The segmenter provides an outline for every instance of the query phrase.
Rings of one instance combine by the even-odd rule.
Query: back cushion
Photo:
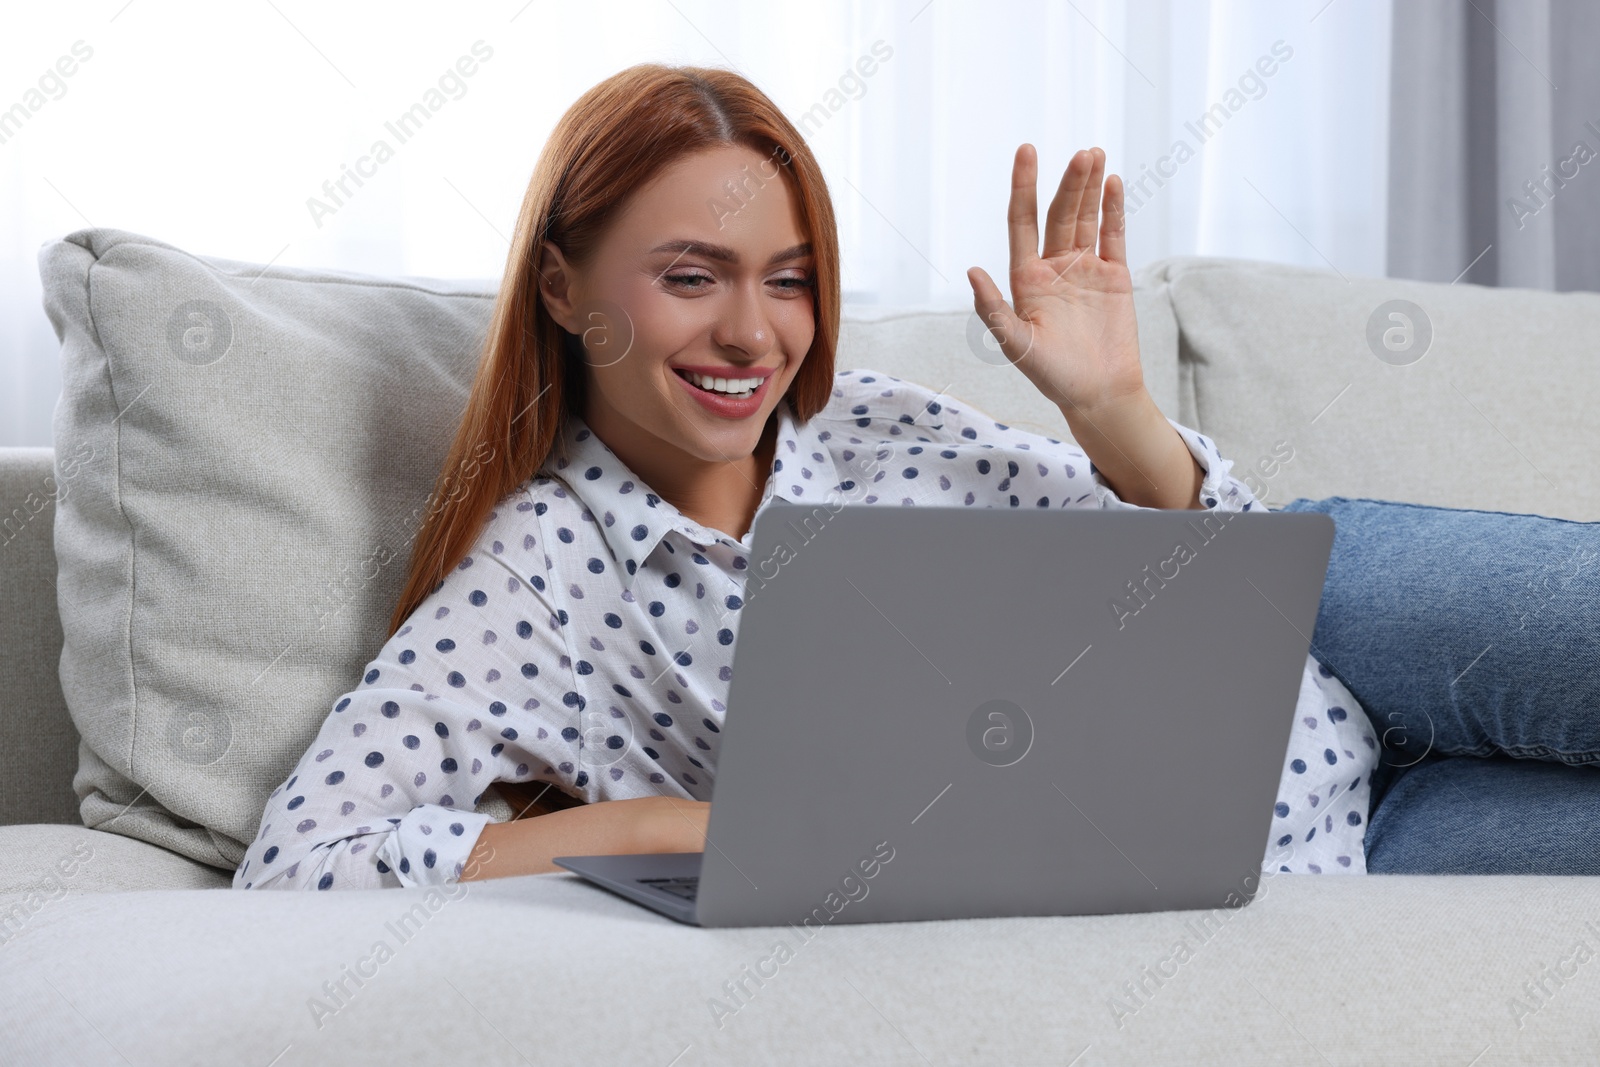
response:
[[[1239,473],[1252,467],[1276,507],[1294,498],[1338,495],[1402,500],[1430,505],[1535,513],[1581,520],[1600,520],[1600,481],[1591,472],[1600,447],[1600,425],[1591,415],[1600,405],[1596,338],[1600,336],[1600,293],[1561,293],[1341,276],[1333,272],[1234,260],[1188,259],[1161,263],[1184,340],[1180,353],[1196,413],[1194,426],[1212,436]]]
[[[352,688],[381,641],[403,580],[413,534],[459,418],[489,316],[491,286],[298,270],[193,256],[160,242],[112,229],[75,232],[40,252],[46,309],[63,343],[63,396],[54,423],[57,461],[93,449],[57,513],[54,532],[64,644],[60,672],[68,708],[83,740],[75,786],[84,825],[138,837],[203,862],[232,870],[255,835],[265,799],[302,754],[337,695]]]

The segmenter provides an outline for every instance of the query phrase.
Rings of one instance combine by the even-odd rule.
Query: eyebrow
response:
[[[740,257],[733,249],[718,245],[679,239],[664,242],[649,250],[649,254],[672,251],[681,255],[692,251],[714,260],[732,263],[737,263]],[[808,242],[802,242],[773,254],[768,261],[769,266],[778,263],[803,257],[812,253],[812,245]]]

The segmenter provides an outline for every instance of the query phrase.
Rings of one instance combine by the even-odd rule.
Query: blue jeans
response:
[[[1297,499],[1281,510],[1326,513],[1335,521],[1335,539],[1310,651],[1360,700],[1381,743],[1365,840],[1369,873],[1600,873],[1600,525],[1532,515],[1429,507],[1404,503],[1336,497],[1318,501]]]

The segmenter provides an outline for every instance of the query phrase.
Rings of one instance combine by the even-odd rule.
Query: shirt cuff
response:
[[[459,881],[467,860],[484,826],[494,820],[486,813],[456,809],[434,804],[418,804],[402,818],[393,820],[395,827],[378,849],[378,870],[383,873],[393,872],[403,887],[450,884]]]

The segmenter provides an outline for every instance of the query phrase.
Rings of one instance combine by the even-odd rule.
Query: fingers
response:
[[[984,323],[992,327],[1009,325],[1011,314],[1010,308],[997,286],[982,268],[972,266],[967,273],[968,278],[974,289],[974,302],[975,310]]]
[[[1091,166],[1078,207],[1074,247],[1091,249],[1095,247],[1100,213],[1101,191],[1104,173],[1105,153],[1097,147],[1091,150]]]
[[[1057,190],[1048,209],[1043,257],[1048,258],[1073,250],[1076,237],[1077,219],[1080,201],[1087,184],[1091,161],[1087,153],[1080,150],[1072,158],[1064,170]]]
[[[1010,258],[1010,269],[1015,270],[1038,256],[1039,240],[1036,204],[1037,160],[1033,146],[1025,143],[1018,148],[1014,158],[1011,191],[1007,214]]]
[[[974,291],[974,307],[980,319],[995,337],[1002,351],[1014,362],[1026,353],[1031,344],[1031,329],[1018,319],[993,281],[982,268],[972,267],[966,273]]]
[[[1124,190],[1120,176],[1113,174],[1106,180],[1102,203],[1103,220],[1100,229],[1100,243],[1099,254],[1102,259],[1126,266],[1125,235],[1126,237]]]
[[[1048,258],[1084,249],[1093,250],[1101,220],[1102,198],[1106,156],[1103,150],[1097,147],[1075,153],[1064,172],[1059,186],[1048,212],[1043,257]]]
[[[1126,265],[1125,238],[1124,186],[1117,175],[1105,176],[1106,153],[1098,147],[1076,152],[1065,169],[1047,212],[1043,250],[1040,254],[1035,189],[1037,178],[1037,153],[1030,143],[1018,148],[1014,161],[1008,223],[1010,246],[1010,267],[1013,271],[1039,255],[1046,259],[1075,252],[1094,252],[1098,240],[1100,258]]]

